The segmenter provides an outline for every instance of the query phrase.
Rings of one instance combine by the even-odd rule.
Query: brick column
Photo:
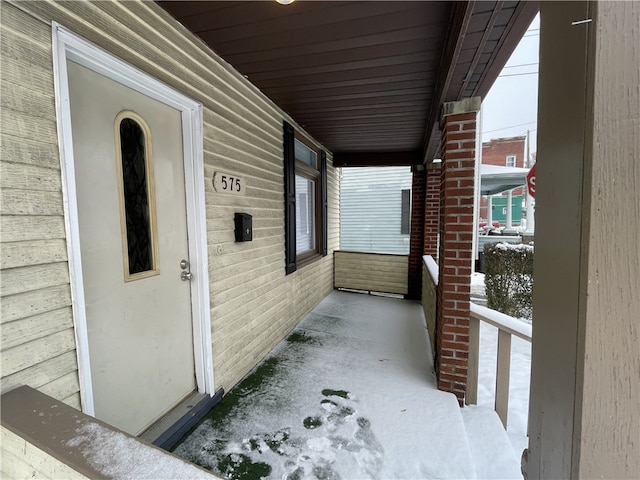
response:
[[[420,300],[422,292],[422,260],[424,244],[424,223],[425,219],[424,215],[425,201],[425,169],[421,166],[412,166],[412,200],[411,219],[410,242],[410,248],[408,270],[408,291],[407,298]]]
[[[453,393],[457,396],[459,403],[463,407],[467,380],[467,370],[469,343],[469,321],[470,283],[472,263],[475,152],[476,142],[476,120],[481,98],[474,98],[444,104],[441,121],[442,139],[442,158],[440,182],[440,220],[439,224],[440,240],[438,260],[439,270],[436,335],[436,365],[439,389]]]
[[[427,167],[426,173],[425,214],[424,225],[424,242],[423,255],[432,255],[437,261],[438,253],[438,238],[439,218],[441,170],[441,163],[433,163]]]

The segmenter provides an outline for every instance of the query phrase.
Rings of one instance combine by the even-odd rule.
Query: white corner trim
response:
[[[215,394],[211,332],[210,307],[204,178],[203,143],[203,110],[201,105],[154,78],[115,57],[56,23],[52,21],[54,79],[58,137],[61,161],[63,197],[74,323],[76,340],[82,411],[90,415],[95,415],[93,391],[91,375],[86,313],[81,260],[75,173],[67,69],[67,60],[71,60],[126,86],[181,111],[183,128],[183,145],[190,263],[195,266],[192,287],[192,311],[195,370],[198,392]]]

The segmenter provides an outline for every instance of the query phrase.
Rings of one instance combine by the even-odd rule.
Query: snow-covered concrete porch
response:
[[[466,407],[461,411],[454,395],[437,390],[430,345],[420,302],[335,291],[319,304],[250,376],[244,379],[174,451],[178,455],[231,478],[317,478],[322,479],[407,478],[520,478],[519,460],[493,410],[481,407]]]

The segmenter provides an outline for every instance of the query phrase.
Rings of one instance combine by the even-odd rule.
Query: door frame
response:
[[[200,393],[214,394],[213,356],[211,334],[210,304],[203,151],[203,109],[202,105],[68,30],[56,22],[52,22],[54,79],[58,137],[61,159],[63,197],[75,336],[82,411],[90,415],[95,415],[94,400],[90,364],[86,311],[81,257],[74,156],[73,148],[67,66],[67,60],[71,60],[128,87],[174,108],[181,111],[189,257],[194,275],[191,285],[191,305],[196,385]]]

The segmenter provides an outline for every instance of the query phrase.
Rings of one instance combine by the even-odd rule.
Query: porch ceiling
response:
[[[410,165],[430,161],[438,155],[440,135],[437,119],[442,103],[478,95],[484,97],[538,10],[538,1],[437,2],[433,1],[365,1],[345,2],[300,0],[286,6],[270,1],[157,1],[161,6],[238,70],[334,154],[334,163],[339,166],[372,165]]]

